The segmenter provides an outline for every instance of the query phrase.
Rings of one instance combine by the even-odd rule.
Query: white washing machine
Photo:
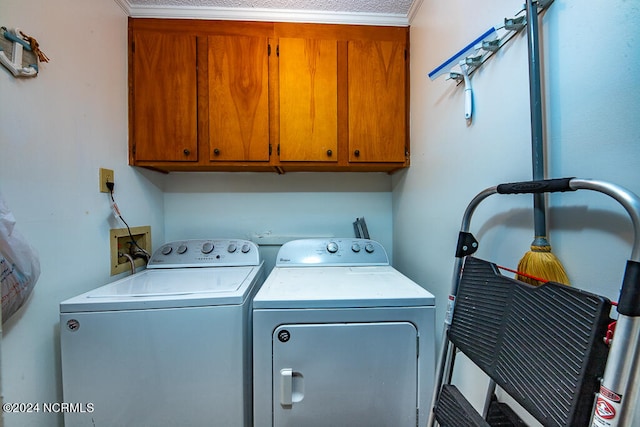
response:
[[[65,402],[89,404],[82,413],[65,413],[65,426],[251,426],[251,299],[264,279],[263,265],[254,242],[240,240],[212,239],[179,241],[165,244],[153,254],[146,270],[119,280],[60,303],[60,323],[63,394]]]
[[[284,244],[278,253],[276,265],[254,298],[254,423],[255,427],[270,426],[414,427],[426,424],[433,385],[435,365],[434,332],[435,300],[433,295],[390,266],[385,250],[379,243],[368,239],[297,240]]]

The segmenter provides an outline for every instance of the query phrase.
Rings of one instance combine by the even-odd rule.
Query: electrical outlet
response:
[[[110,191],[109,189],[106,185],[107,182],[115,183],[114,178],[114,171],[110,169],[100,168],[99,171],[99,176],[100,192],[107,193],[111,192]]]
[[[131,235],[128,228],[110,229],[110,238],[111,242],[110,247],[111,275],[114,275],[129,271],[130,272],[132,267],[130,259],[125,254],[132,257],[134,264],[136,268],[146,264],[144,257],[136,257],[136,253],[141,248],[150,255],[152,251],[151,244],[151,226],[131,227]]]

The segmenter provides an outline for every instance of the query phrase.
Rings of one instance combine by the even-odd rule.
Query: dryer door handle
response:
[[[280,404],[284,407],[291,407],[293,403],[293,370],[289,368],[285,369],[280,369]]]

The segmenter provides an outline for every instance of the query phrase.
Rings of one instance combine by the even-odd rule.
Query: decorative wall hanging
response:
[[[8,29],[5,27],[0,27],[0,63],[6,67],[16,77],[33,77],[37,75],[38,71],[38,62],[48,62],[49,58],[40,50],[39,45],[36,39],[24,33],[18,29]]]

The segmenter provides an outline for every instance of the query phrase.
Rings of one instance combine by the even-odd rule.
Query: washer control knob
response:
[[[164,248],[163,246],[161,253],[166,256],[167,255],[169,255],[172,251],[172,247],[170,246],[165,246]]]
[[[232,243],[230,243],[227,249],[229,253],[234,253],[237,249],[237,248],[236,244]]]
[[[337,252],[339,248],[336,242],[329,242],[326,248],[329,253],[335,253]]]
[[[375,249],[373,244],[369,243],[365,245],[365,249],[367,253],[373,253]]]
[[[245,243],[242,247],[241,249],[242,253],[248,253],[250,251],[251,247],[249,244]]]
[[[187,246],[185,244],[181,244],[178,248],[177,250],[178,254],[184,254],[187,250]]]
[[[353,252],[357,253],[360,252],[361,248],[359,244],[358,243],[354,243],[351,248]]]
[[[214,248],[214,244],[210,242],[207,242],[203,244],[202,249],[202,253],[207,254],[211,253],[212,252]]]

